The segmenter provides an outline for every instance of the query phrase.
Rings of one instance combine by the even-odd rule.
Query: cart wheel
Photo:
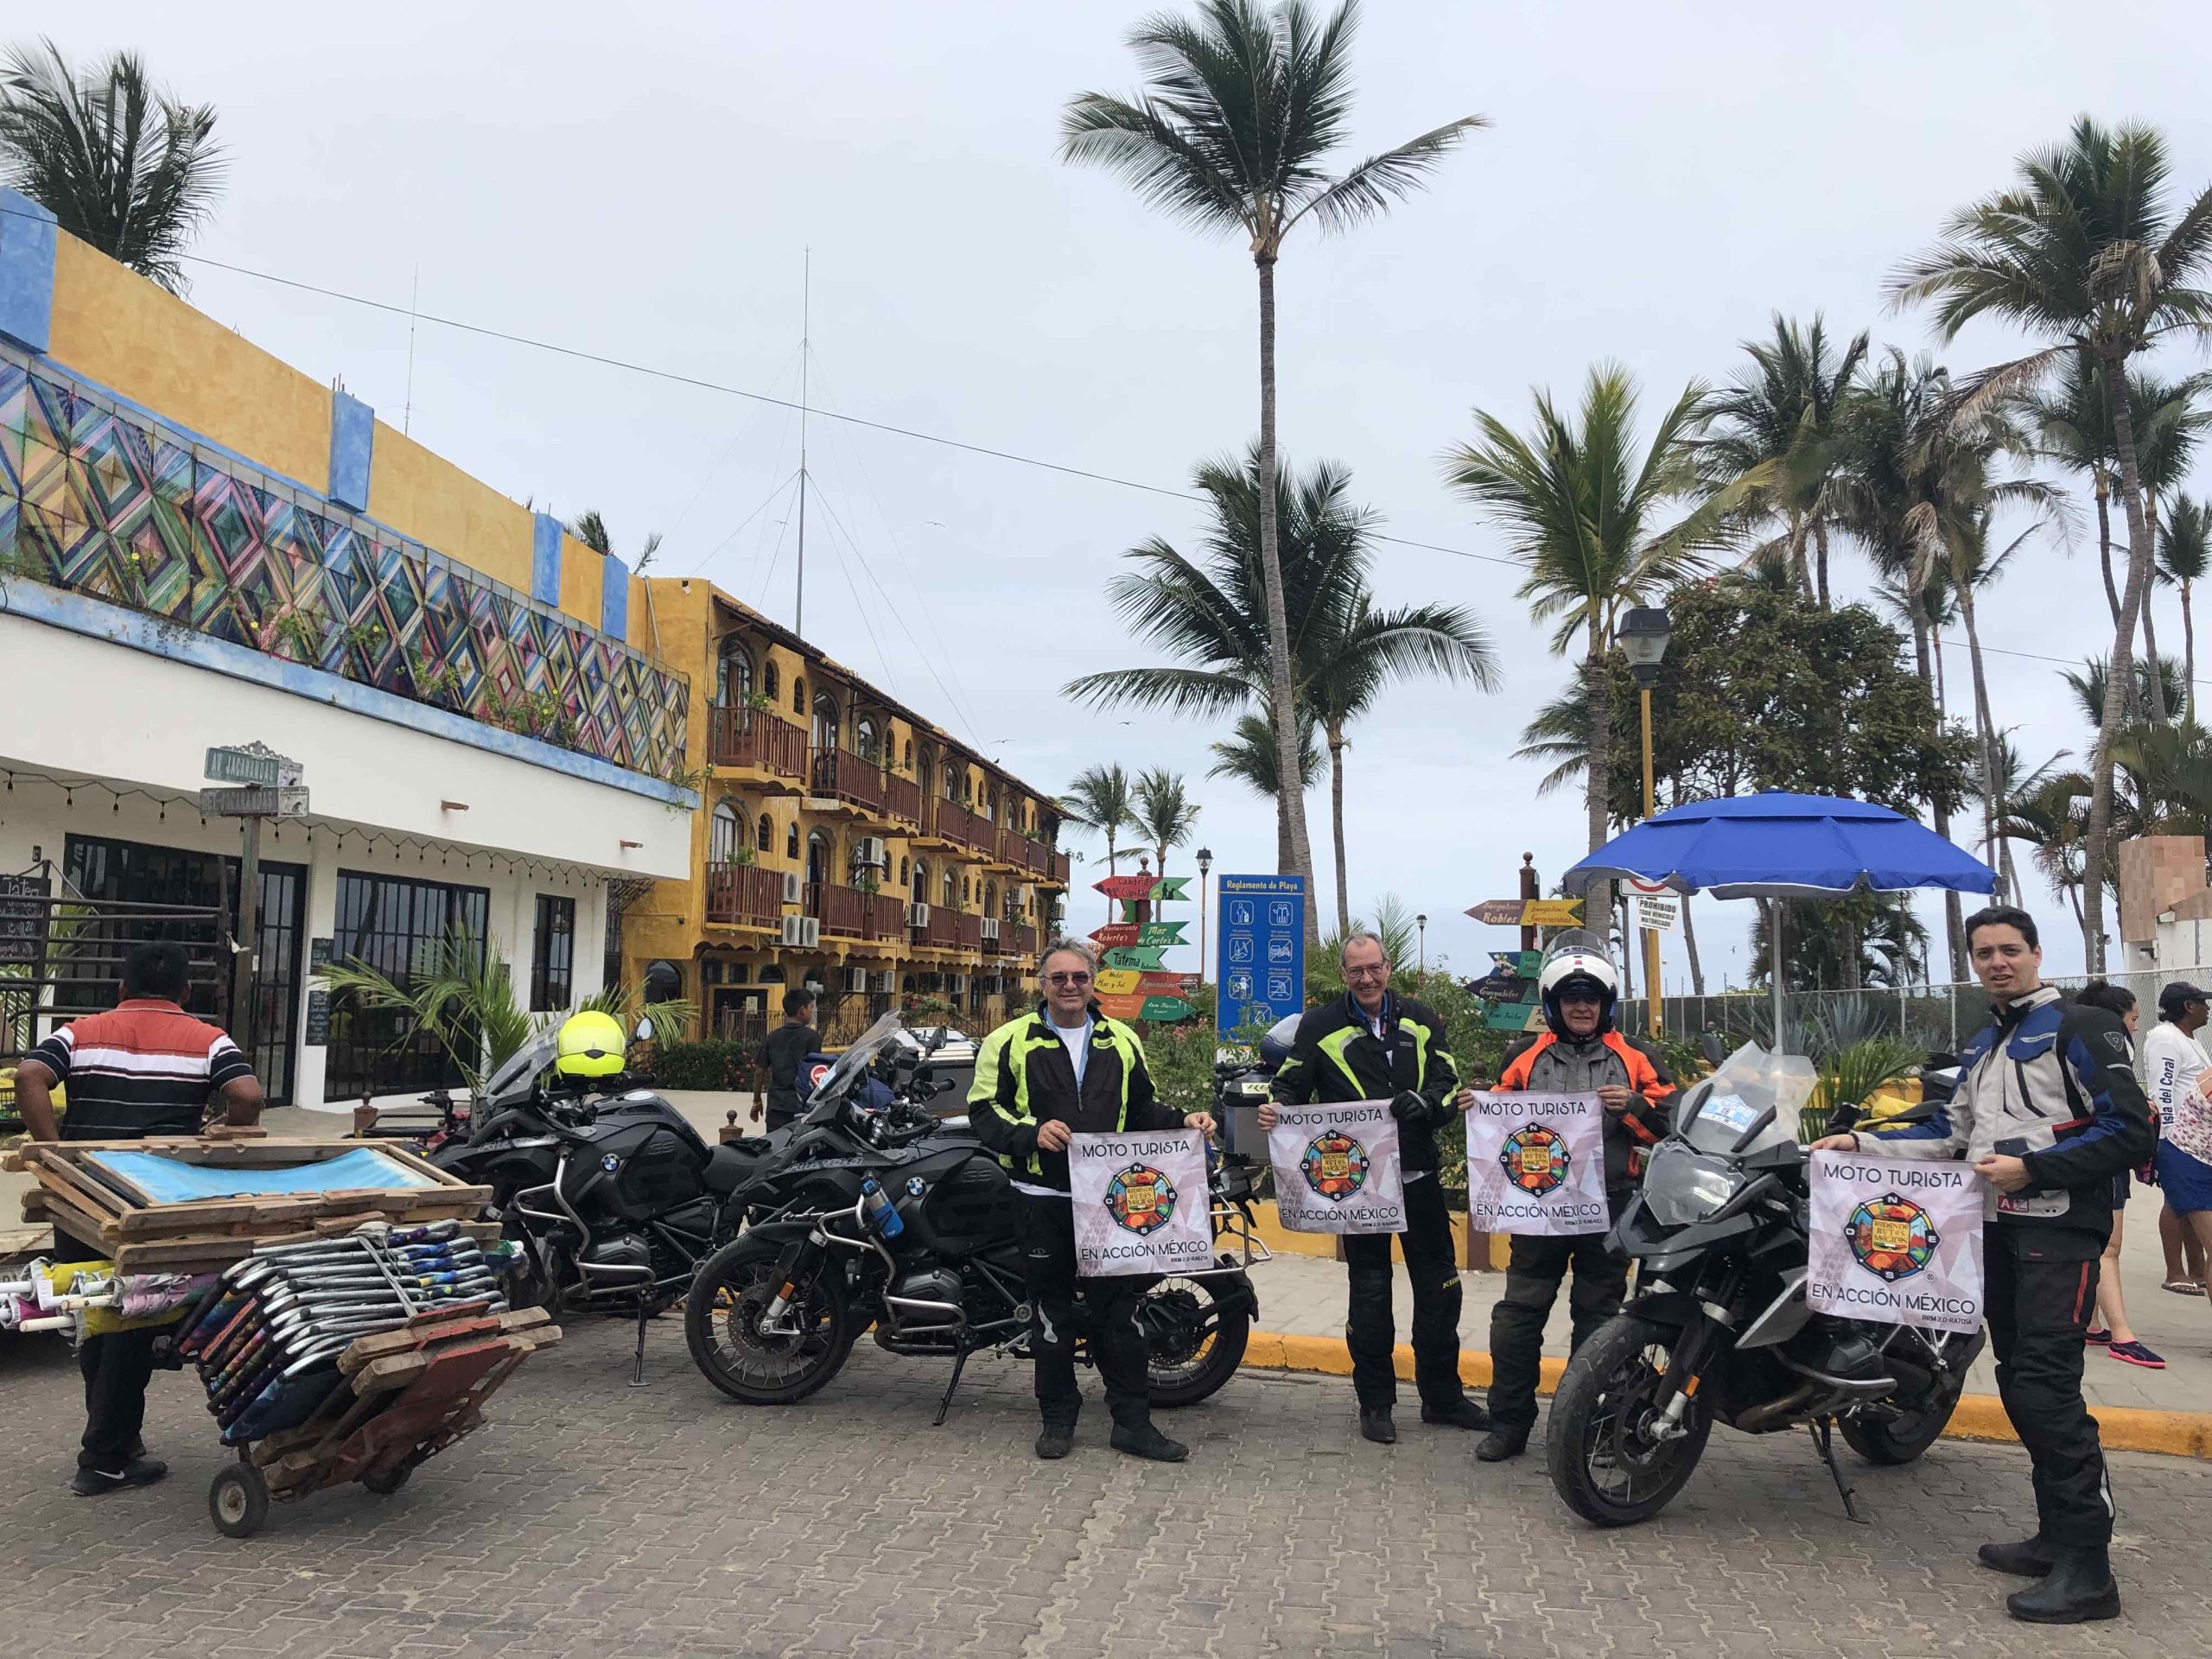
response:
[[[241,1539],[255,1535],[265,1522],[270,1503],[269,1489],[258,1469],[249,1464],[240,1463],[226,1466],[213,1478],[209,1491],[209,1510],[215,1527],[226,1536]]]
[[[413,1471],[413,1464],[403,1463],[374,1471],[362,1478],[361,1484],[370,1491],[379,1496],[388,1496],[397,1491],[406,1484]]]

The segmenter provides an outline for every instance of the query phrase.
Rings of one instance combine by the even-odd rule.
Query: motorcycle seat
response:
[[[718,1196],[726,1196],[735,1190],[754,1170],[759,1161],[759,1154],[748,1154],[729,1145],[717,1144],[710,1149],[709,1159],[702,1176],[702,1182],[708,1191]]]

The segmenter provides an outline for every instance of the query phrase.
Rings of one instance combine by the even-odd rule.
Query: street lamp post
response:
[[[1207,920],[1209,906],[1207,893],[1207,880],[1213,856],[1209,848],[1200,847],[1195,855],[1201,881],[1199,918],[1201,931],[1198,976],[1200,984],[1205,983],[1207,969]]]
[[[1418,977],[1425,982],[1426,965],[1425,935],[1427,918],[1425,913],[1418,913],[1415,918],[1419,941],[1419,956]]]
[[[1663,607],[1639,607],[1630,609],[1623,620],[1618,636],[1639,693],[1642,743],[1643,815],[1648,819],[1656,810],[1651,694],[1671,634],[1671,621]],[[1643,937],[1649,1033],[1655,1039],[1662,1033],[1662,1005],[1660,992],[1660,947],[1657,931],[1644,928]]]

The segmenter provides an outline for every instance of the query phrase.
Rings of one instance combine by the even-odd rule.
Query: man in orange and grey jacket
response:
[[[1610,962],[1593,950],[1577,949],[1554,957],[1540,972],[1539,988],[1548,1030],[1518,1039],[1506,1052],[1497,1090],[1598,1095],[1606,1114],[1604,1139],[1606,1185],[1611,1214],[1619,1217],[1640,1173],[1642,1153],[1662,1138],[1676,1085],[1662,1058],[1650,1045],[1613,1029],[1618,982]],[[1487,1401],[1494,1427],[1476,1450],[1483,1462],[1502,1461],[1523,1452],[1535,1419],[1542,1332],[1570,1265],[1575,1275],[1570,1298],[1574,1348],[1621,1309],[1629,1263],[1609,1249],[1605,1233],[1574,1236],[1514,1236],[1504,1294],[1493,1308],[1491,1328],[1492,1379]]]

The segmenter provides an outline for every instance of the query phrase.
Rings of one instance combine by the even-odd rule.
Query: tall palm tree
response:
[[[2109,405],[2096,358],[2078,351],[2063,363],[2050,385],[2033,389],[2021,399],[2023,411],[2036,436],[2035,454],[2063,468],[2084,474],[2090,483],[2096,514],[2101,570],[2111,618],[2116,626],[2120,614],[2120,594],[2111,563],[2110,499],[2114,477],[2115,456]]]
[[[1230,739],[1212,742],[1209,747],[1217,759],[1207,775],[1237,781],[1264,798],[1274,800],[1281,789],[1276,766],[1278,749],[1265,715],[1248,713],[1237,717]],[[1299,737],[1301,782],[1306,788],[1319,772],[1321,760],[1314,723],[1309,717],[1302,720]]]
[[[1200,229],[1243,234],[1258,277],[1260,384],[1259,459],[1260,561],[1268,655],[1267,685],[1279,775],[1292,785],[1276,798],[1287,869],[1313,876],[1297,748],[1292,645],[1275,515],[1276,434],[1275,270],[1287,235],[1310,218],[1320,232],[1349,232],[1411,194],[1481,117],[1464,117],[1331,175],[1326,160],[1345,137],[1351,107],[1351,48],[1358,17],[1354,0],[1320,17],[1302,0],[1287,0],[1264,10],[1251,0],[1202,0],[1194,19],[1160,12],[1141,21],[1127,38],[1146,79],[1133,99],[1086,92],[1070,100],[1062,122],[1062,158],[1118,173],[1147,200]]]
[[[2155,596],[2160,582],[2155,551],[2161,524],[2160,500],[2174,497],[2190,471],[2198,442],[2212,419],[2212,406],[2206,403],[2206,391],[2212,387],[2212,377],[2200,374],[2170,382],[2140,371],[2128,375],[2128,401],[2133,417],[2145,512],[2154,549],[2153,563],[2140,601],[2144,653],[2153,661],[2160,658],[2155,629]],[[2162,721],[2171,718],[2171,707],[2164,697],[2158,676],[2152,678],[2154,717]]]
[[[1184,777],[1157,766],[1141,772],[1134,785],[1134,827],[1155,850],[1157,875],[1164,880],[1167,874],[1167,855],[1172,849],[1187,843],[1192,837],[1201,807],[1189,798]]]
[[[2196,715],[2193,620],[2191,601],[2193,583],[2202,579],[2212,559],[2212,508],[2205,501],[2177,495],[2160,528],[2158,569],[2161,576],[2178,586],[2184,637],[2183,689],[2184,715],[2192,719]]]
[[[2183,694],[2181,671],[2171,658],[2160,658],[2154,669],[2164,683],[2162,692],[2152,692],[2153,664],[2140,658],[2133,658],[2128,665],[2133,685],[2121,693],[2124,727],[2158,723],[2153,710],[2161,698],[2170,704],[2179,702]],[[2100,724],[2109,684],[2109,665],[2102,659],[2087,659],[2081,671],[2062,671],[2060,677],[2067,683],[2087,723],[2094,730]]]
[[[1109,875],[1115,872],[1120,835],[1135,826],[1135,799],[1132,782],[1121,763],[1090,766],[1077,775],[1057,804],[1068,823],[1098,832],[1106,842]],[[1108,899],[1108,920],[1114,918],[1113,899]]]
[[[2069,757],[2066,751],[2058,751],[2031,772],[2009,728],[1996,734],[1996,791],[1994,798],[1982,803],[1996,832],[1997,852],[2012,903],[2019,904],[2024,891],[2019,885],[2012,849],[2015,841],[2037,842],[2037,833],[2024,828],[2031,804],[2052,778],[2059,775],[2061,763]]]
[[[1621,613],[1690,569],[1716,526],[1770,476],[1756,469],[1663,529],[1660,524],[1669,504],[1692,497],[1699,486],[1693,439],[1707,389],[1693,382],[1662,416],[1640,457],[1635,451],[1636,391],[1625,368],[1603,363],[1592,370],[1578,415],[1562,415],[1546,391],[1535,393],[1535,430],[1525,439],[1492,414],[1476,411],[1478,442],[1457,446],[1444,457],[1447,482],[1507,532],[1514,553],[1529,572],[1519,591],[1538,620],[1558,619],[1550,645],[1556,654],[1569,649],[1578,631],[1584,634],[1584,688],[1588,714],[1586,800],[1589,847],[1599,847],[1609,834],[1610,680],[1604,668]]]
[[[2065,145],[2021,158],[2018,184],[1955,213],[1941,243],[1901,268],[1889,285],[1897,304],[1933,301],[1938,333],[1949,341],[1972,320],[1986,315],[2018,325],[2050,343],[1979,377],[1974,396],[1999,398],[2026,391],[2086,351],[2103,369],[2131,550],[2115,632],[2114,665],[2092,765],[2094,789],[2086,840],[2084,889],[2090,925],[2089,972],[2102,973],[2106,964],[2102,895],[2109,871],[2113,763],[2108,750],[2120,722],[2137,611],[2150,580],[2153,550],[2126,378],[2131,358],[2171,336],[2212,332],[2212,292],[2198,285],[2212,270],[2212,187],[2196,193],[2177,213],[2169,208],[2170,162],[2164,140],[2155,130],[2130,123],[2109,131],[2085,116],[2077,120]]]
[[[1742,342],[1752,363],[1709,397],[1703,412],[1715,429],[1698,445],[1700,469],[1715,486],[1726,486],[1764,464],[1774,476],[1770,486],[1757,492],[1749,505],[1761,516],[1781,518],[1788,564],[1802,590],[1829,608],[1828,566],[1832,486],[1843,456],[1838,420],[1852,381],[1867,354],[1868,335],[1862,331],[1835,353],[1818,314],[1807,327],[1775,313],[1772,340]],[[1807,550],[1809,539],[1815,553],[1809,569]]]
[[[212,106],[181,105],[153,82],[138,54],[119,51],[79,76],[49,39],[35,48],[16,47],[0,68],[0,179],[54,213],[60,228],[176,294],[188,289],[180,257],[212,209],[227,163],[213,135],[217,116]]]
[[[1496,683],[1495,658],[1485,632],[1471,611],[1438,603],[1378,610],[1369,588],[1375,514],[1348,501],[1349,474],[1325,461],[1300,477],[1294,467],[1278,470],[1274,490],[1288,616],[1295,703],[1303,720],[1325,733],[1332,766],[1332,814],[1340,925],[1349,924],[1343,807],[1347,733],[1390,683],[1429,675],[1490,689]],[[1156,537],[1128,552],[1138,569],[1114,578],[1108,594],[1133,631],[1185,665],[1108,671],[1080,677],[1064,688],[1066,695],[1102,706],[1128,703],[1203,715],[1268,705],[1271,653],[1261,574],[1261,470],[1255,454],[1239,466],[1223,461],[1206,463],[1194,475],[1213,512],[1197,558]]]

